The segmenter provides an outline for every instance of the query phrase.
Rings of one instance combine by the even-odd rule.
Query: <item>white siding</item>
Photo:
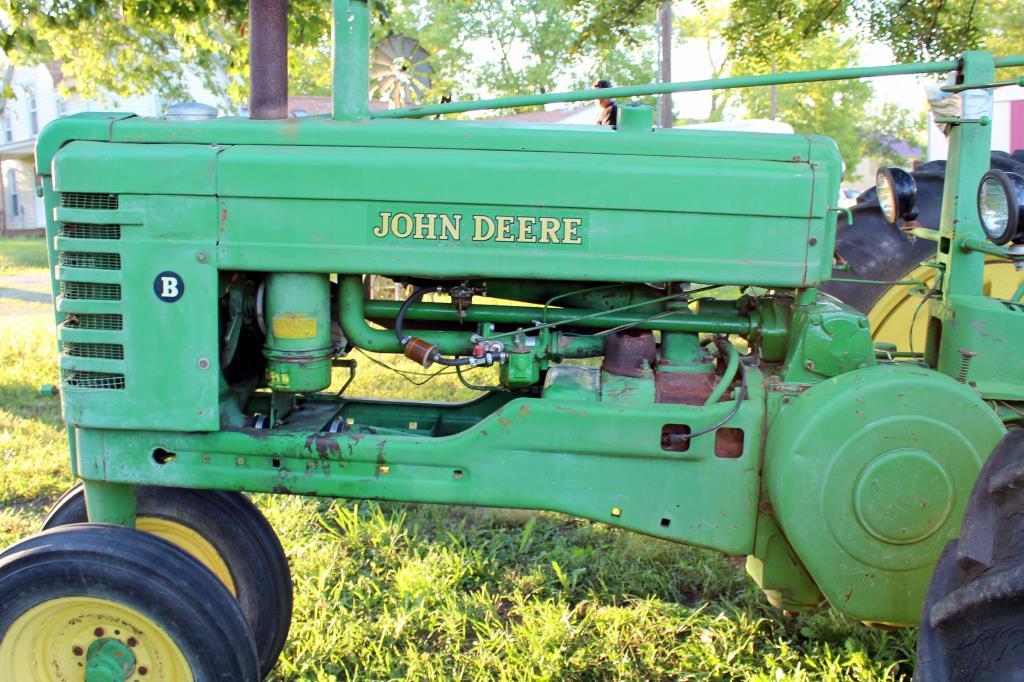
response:
[[[92,111],[126,111],[142,116],[159,116],[163,114],[164,101],[154,93],[125,97],[112,96],[95,100],[87,100],[73,96],[63,101],[63,112],[61,108],[62,100],[49,69],[43,65],[12,68],[10,85],[15,98],[3,102],[3,116],[0,120],[0,170],[3,174],[4,193],[6,208],[6,226],[8,230],[34,229],[44,227],[44,217],[34,194],[34,160],[32,151],[35,134],[60,115],[67,115]],[[217,105],[215,97],[203,87],[201,79],[191,75],[186,81],[194,101]],[[11,189],[7,187],[7,170],[14,170],[17,180],[19,213],[13,216],[10,204]],[[36,133],[32,130],[30,93],[34,94],[37,120]],[[10,121],[10,138],[4,137],[4,123]]]
[[[33,165],[30,161],[15,159],[5,159],[1,165],[3,183],[3,198],[8,230],[13,231],[44,227],[45,217],[37,212],[37,205],[34,189],[35,175]],[[15,215],[12,199],[13,189],[16,189],[18,211]],[[13,170],[16,188],[12,188],[9,184],[9,179]]]

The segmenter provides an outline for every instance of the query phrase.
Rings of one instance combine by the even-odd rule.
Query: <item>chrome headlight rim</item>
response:
[[[1016,173],[1003,171],[998,169],[991,169],[984,174],[979,184],[977,197],[979,221],[985,235],[992,243],[1001,246],[1011,242],[1017,243],[1024,240],[1021,233],[1024,227],[1024,177]],[[986,187],[993,182],[997,184],[1002,191],[1006,204],[1006,223],[1001,230],[991,230],[985,216],[982,206],[983,197]]]
[[[876,173],[876,191],[883,217],[889,224],[896,224],[901,218],[906,221],[913,220],[917,217],[918,213],[916,206],[917,191],[916,182],[910,172],[894,167],[880,167]],[[883,199],[883,194],[887,191],[891,200],[887,206]]]

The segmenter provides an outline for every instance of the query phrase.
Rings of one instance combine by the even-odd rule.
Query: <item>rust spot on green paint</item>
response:
[[[340,445],[335,438],[324,434],[313,434],[306,438],[306,449],[310,452],[316,451],[317,455],[322,459],[326,459],[333,455],[338,455],[340,452]]]

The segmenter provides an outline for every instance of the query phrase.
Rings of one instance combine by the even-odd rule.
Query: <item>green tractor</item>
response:
[[[868,624],[920,627],[917,675],[923,680],[1022,679],[1024,624],[1024,444],[1014,427],[1024,416],[1024,368],[1011,351],[1024,335],[1024,304],[984,292],[985,263],[1024,264],[1024,176],[991,167],[988,118],[953,118],[941,216],[933,230],[908,225],[932,276],[924,288],[903,287],[905,270],[877,278],[849,269],[834,273],[841,160],[833,141],[823,137],[653,128],[650,107],[622,106],[616,129],[421,119],[451,113],[554,102],[897,74],[958,72],[957,93],[1019,83],[997,80],[996,68],[1024,66],[1024,59],[971,52],[956,61],[629,87],[368,112],[368,12],[363,0],[336,0],[334,115],[287,120],[284,2],[253,2],[252,115],[216,118],[195,109],[163,120],[94,112],[61,119],[45,129],[36,148],[41,192],[46,202],[64,413],[77,485],[52,509],[43,531],[0,553],[0,681],[259,680],[272,669],[287,638],[293,601],[288,565],[272,528],[242,492],[254,492],[551,510],[741,557],[772,603],[790,612],[824,603]],[[478,367],[498,368],[477,400],[456,404],[350,398],[340,378],[356,368],[353,350],[399,356],[464,377]],[[876,343],[866,311],[823,292],[837,284],[917,292],[924,337],[913,350]],[[886,169],[876,195],[889,227],[916,214],[914,176]],[[372,296],[372,276],[385,276],[412,288],[401,302]]]

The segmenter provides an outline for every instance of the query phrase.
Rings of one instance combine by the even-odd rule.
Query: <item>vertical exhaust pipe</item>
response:
[[[288,115],[288,0],[249,0],[250,76],[250,118],[260,120],[285,119]]]

